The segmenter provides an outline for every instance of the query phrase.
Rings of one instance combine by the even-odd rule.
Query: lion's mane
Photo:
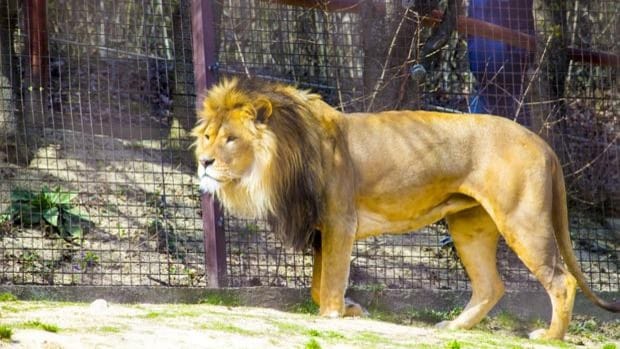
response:
[[[205,104],[212,110],[224,110],[253,101],[266,100],[272,106],[271,115],[262,119],[260,111],[256,122],[264,124],[255,140],[254,152],[269,152],[262,161],[269,162],[260,166],[262,173],[255,174],[244,180],[243,184],[227,185],[217,192],[226,209],[237,207],[239,212],[262,212],[275,234],[283,243],[296,249],[303,249],[313,242],[323,212],[324,176],[321,146],[324,136],[319,118],[313,112],[313,103],[321,99],[316,95],[278,84],[266,84],[253,80],[234,80],[223,81],[214,92],[206,96]],[[257,200],[258,196],[262,198],[264,207],[252,207],[260,204]],[[236,200],[234,204],[225,204]],[[247,205],[251,207],[238,207]]]

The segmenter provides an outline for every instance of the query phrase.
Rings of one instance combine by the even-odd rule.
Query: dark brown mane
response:
[[[276,155],[271,169],[272,183],[271,193],[272,211],[268,215],[267,220],[276,235],[284,244],[299,250],[307,247],[313,242],[316,229],[320,223],[323,210],[323,196],[324,184],[321,175],[322,171],[321,146],[321,127],[309,104],[298,95],[294,95],[290,87],[254,81],[240,81],[238,88],[252,98],[266,98],[272,103],[273,113],[265,122],[269,130],[275,134],[277,142]]]

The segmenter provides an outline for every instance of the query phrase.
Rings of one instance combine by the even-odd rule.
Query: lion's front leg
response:
[[[321,305],[320,298],[321,279],[322,261],[322,252],[320,246],[315,246],[313,250],[314,250],[314,258],[312,278],[311,293],[312,300],[318,305]],[[349,298],[345,298],[345,308],[344,317],[357,317],[366,315],[366,312],[361,305]]]
[[[313,274],[320,273],[320,285],[315,286],[316,282],[313,281],[313,288],[319,287],[319,297],[320,315],[327,317],[341,317],[348,314],[344,296],[348,282],[350,266],[350,261],[354,240],[354,232],[348,233],[341,230],[323,231],[321,242],[320,255],[321,266],[319,271],[316,266]],[[359,305],[352,303],[351,312],[355,313]]]
[[[320,293],[321,277],[322,263],[321,248],[320,243],[315,245],[313,248],[314,255],[313,266],[312,278],[311,289],[311,297],[315,304],[320,305]]]

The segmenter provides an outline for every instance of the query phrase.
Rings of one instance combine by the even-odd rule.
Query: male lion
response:
[[[505,289],[496,268],[496,248],[500,234],[547,290],[553,309],[550,329],[533,331],[531,337],[560,339],[564,337],[571,315],[577,284],[592,302],[610,311],[620,312],[620,303],[609,303],[599,298],[590,290],[574,256],[569,236],[565,191],[561,165],[550,147],[532,132],[507,119],[484,115],[461,115],[421,111],[398,111],[344,114],[324,103],[318,95],[280,84],[264,84],[233,79],[224,81],[208,91],[194,133],[201,189],[216,195],[227,210],[234,215],[267,219],[282,242],[299,249],[313,244],[315,256],[311,293],[323,316],[334,317],[361,314],[361,306],[344,300],[354,240],[386,233],[406,233],[445,218],[460,259],[471,281],[473,297],[455,320],[439,323],[441,327],[466,329],[476,325],[501,298]]]

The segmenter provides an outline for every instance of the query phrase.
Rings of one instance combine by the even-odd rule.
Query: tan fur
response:
[[[462,313],[455,320],[438,324],[450,328],[470,328],[479,322],[503,295],[504,287],[495,266],[497,242],[500,234],[543,285],[551,298],[553,311],[550,329],[533,332],[534,337],[563,338],[569,323],[577,284],[594,303],[611,311],[620,311],[620,306],[600,300],[588,287],[575,259],[569,239],[565,192],[561,167],[555,154],[543,140],[512,121],[487,115],[459,115],[419,111],[396,111],[371,114],[342,114],[325,103],[316,95],[284,85],[227,80],[209,91],[200,114],[201,119],[194,131],[201,186],[215,194],[231,214],[255,218],[267,218],[283,241],[296,248],[303,248],[313,243],[316,260],[313,273],[312,299],[320,305],[320,315],[332,317],[362,314],[361,306],[344,300],[353,243],[357,239],[388,233],[406,233],[446,217],[458,252],[472,283],[472,298]]]

